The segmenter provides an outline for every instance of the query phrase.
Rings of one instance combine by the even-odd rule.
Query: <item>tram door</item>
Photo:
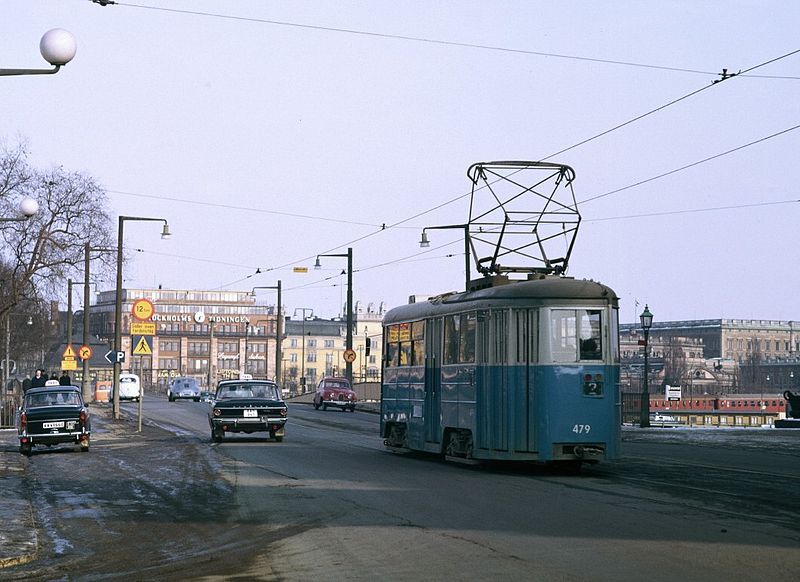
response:
[[[479,340],[477,358],[479,374],[477,392],[477,405],[479,446],[500,451],[513,450],[515,426],[515,413],[513,409],[513,389],[509,381],[508,352],[508,312],[504,311],[478,312],[478,334]]]
[[[424,412],[425,440],[431,443],[439,443],[441,439],[441,360],[442,338],[442,318],[438,318],[425,321],[425,408]]]

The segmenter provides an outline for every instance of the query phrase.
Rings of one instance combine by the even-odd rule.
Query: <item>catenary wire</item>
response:
[[[121,2],[108,2],[124,7],[222,19],[318,31],[355,35],[376,38],[414,42],[438,45],[535,56],[631,67],[705,75],[717,75],[718,73],[703,70],[601,58],[513,48],[491,45],[436,39],[416,36],[395,34],[336,27],[332,27],[269,19],[231,15],[227,14],[162,7],[151,6]],[[770,76],[766,78],[795,79],[800,79],[800,77],[788,76],[790,77]]]

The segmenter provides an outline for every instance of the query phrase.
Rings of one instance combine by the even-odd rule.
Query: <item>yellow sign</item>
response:
[[[62,360],[61,363],[61,369],[65,371],[70,370],[77,370],[77,362],[73,359],[71,360]]]
[[[343,352],[343,358],[346,362],[351,363],[356,360],[356,355],[355,351],[351,349],[348,349]]]
[[[86,360],[91,358],[93,352],[90,346],[84,345],[79,348],[79,352],[78,353],[79,357],[83,360]]]
[[[139,320],[149,320],[156,311],[152,302],[146,299],[139,299],[134,302],[132,308],[132,315]]]
[[[76,356],[75,352],[72,347],[69,343],[63,353],[63,358],[68,360],[69,359],[74,359]]]
[[[308,271],[308,267],[293,267],[293,272],[298,273],[307,273]]]
[[[130,327],[130,331],[131,335],[155,335],[156,329],[156,324],[147,322],[131,322]]]
[[[142,336],[133,351],[133,355],[152,355],[152,349],[145,336]]]

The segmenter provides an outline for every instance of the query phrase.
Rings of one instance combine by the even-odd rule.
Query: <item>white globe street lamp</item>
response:
[[[41,39],[40,44],[40,51],[45,60],[55,67],[51,69],[0,69],[0,76],[51,74],[58,72],[61,66],[65,65],[73,59],[76,53],[77,45],[74,36],[66,30],[60,28],[56,28],[45,33]]]

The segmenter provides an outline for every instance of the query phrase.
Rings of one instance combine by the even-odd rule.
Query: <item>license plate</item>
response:
[[[257,410],[251,409],[247,409],[245,410],[244,411],[244,417],[258,417],[258,415]]]
[[[51,428],[60,428],[64,426],[64,422],[44,422],[42,426],[46,429]]]

